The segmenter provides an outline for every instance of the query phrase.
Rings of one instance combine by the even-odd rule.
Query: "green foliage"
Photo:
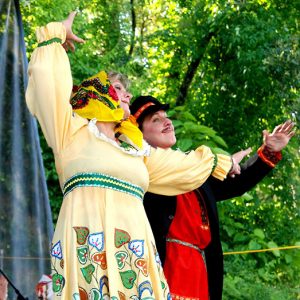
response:
[[[177,137],[177,147],[186,152],[202,144],[212,147],[214,152],[232,153],[251,146],[254,152],[261,144],[261,130],[266,129],[271,130],[286,119],[291,118],[299,124],[300,94],[299,5],[297,1],[260,0],[238,1],[189,0],[185,1],[145,1],[65,0],[22,0],[21,4],[28,58],[36,45],[34,34],[35,28],[49,21],[64,19],[72,9],[77,8],[81,11],[75,19],[74,32],[86,40],[86,44],[77,46],[75,53],[69,53],[75,83],[103,69],[114,69],[127,74],[132,82],[131,92],[134,96],[150,94],[171,105],[169,116],[173,119]],[[299,214],[300,184],[299,135],[294,138],[283,152],[283,159],[277,168],[252,191],[236,199],[219,203],[223,247],[225,251],[232,251],[271,248],[275,246],[295,245],[300,242],[300,219]],[[300,265],[299,250],[276,251],[225,257],[225,286],[224,299],[260,299],[264,300],[299,299],[300,290],[299,283]],[[54,221],[57,217],[62,200],[51,152],[42,140],[43,153]]]
[[[294,300],[299,299],[299,289],[294,288],[291,284],[271,284],[265,283],[258,278],[255,266],[252,265],[250,261],[247,260],[243,265],[245,265],[244,270],[242,272],[238,266],[239,262],[236,263],[236,270],[233,269],[229,271],[243,274],[243,276],[238,276],[226,275],[224,282],[224,287],[223,300],[236,300],[241,299],[250,300],[254,299],[273,300]],[[247,278],[247,281],[244,280]]]
[[[173,123],[177,139],[177,142],[174,148],[178,148],[183,151],[187,151],[191,149],[194,149],[200,145],[204,145],[208,146],[212,149],[214,153],[227,153],[224,149],[228,148],[226,142],[219,136],[217,135],[216,131],[209,127],[200,124],[200,123],[186,107],[182,106],[177,106],[168,112],[169,117],[174,120]]]

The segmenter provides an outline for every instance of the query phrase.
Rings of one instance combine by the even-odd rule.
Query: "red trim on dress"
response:
[[[272,152],[264,145],[263,145],[258,149],[257,153],[260,158],[269,166],[273,168],[274,168],[277,163],[282,159],[282,155],[281,152]]]

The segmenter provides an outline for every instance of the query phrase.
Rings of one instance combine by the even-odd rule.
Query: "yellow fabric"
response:
[[[91,119],[95,118],[99,121],[106,122],[118,122],[122,119],[124,114],[124,110],[121,108],[117,108],[113,110],[111,109],[101,102],[97,101],[99,100],[90,99],[88,105],[80,109],[73,109],[76,113],[82,117],[89,119]]]
[[[132,299],[138,295],[138,288],[145,287],[141,297],[146,298],[151,296],[155,299],[167,299],[168,289],[159,260],[150,226],[141,201],[129,194],[100,187],[81,187],[73,190],[64,198],[57,223],[52,243],[52,277],[56,290],[54,299],[79,299],[79,293],[95,298],[101,285],[104,298],[107,293],[107,276],[109,281],[109,297]],[[96,137],[89,129],[87,120],[73,113],[72,108],[69,102],[72,88],[72,77],[68,58],[62,46],[56,42],[49,45],[38,48],[33,52],[29,66],[29,80],[26,96],[28,108],[37,117],[47,141],[54,153],[56,168],[61,185],[69,178],[77,173],[94,172],[106,174],[139,186],[145,190],[150,189],[166,195],[187,192],[201,185],[210,174],[213,166],[213,155],[207,147],[201,147],[187,155],[177,151],[157,149],[152,149],[150,157],[146,158],[130,155],[106,140]],[[65,29],[61,23],[51,23],[37,30],[38,43],[56,37],[65,40]],[[139,258],[134,250],[136,244],[138,249],[144,249]],[[129,239],[126,243],[119,245],[123,238]],[[118,256],[125,260],[126,264],[122,265],[122,260],[117,261]],[[132,288],[126,288],[123,284],[129,285],[133,282]],[[122,237],[116,240],[117,233]],[[153,294],[149,293],[152,288]]]
[[[136,122],[134,123],[131,119],[123,120],[124,112],[120,105],[116,92],[111,84],[105,71],[100,71],[99,73],[85,80],[78,86],[78,90],[74,93],[70,101],[74,111],[80,116],[89,119],[97,119],[97,121],[106,122],[114,122],[119,123],[116,131],[125,135],[141,150],[143,136],[141,131],[140,131]]]
[[[232,166],[232,161],[230,156],[222,154],[217,154],[217,158],[218,162],[214,171],[212,174],[212,176],[220,180],[224,180],[224,179],[228,173]]]
[[[123,120],[124,111],[120,108],[119,101],[117,98],[116,92],[114,90],[115,96],[115,100],[110,94],[111,84],[108,79],[107,73],[105,71],[101,71],[93,76],[92,76],[85,80],[77,87],[78,89],[72,96],[71,101],[70,101],[74,111],[79,115],[83,117],[88,119],[92,119],[96,118],[98,121],[109,122],[117,122]]]
[[[125,135],[132,141],[134,145],[137,145],[141,150],[143,143],[143,135],[141,131],[140,131],[136,122],[133,116],[130,116],[129,118],[121,122],[121,126],[117,126],[115,130],[116,133],[124,134]]]
[[[171,150],[171,149],[166,150],[159,148],[151,148],[151,156],[145,158],[145,163],[149,172],[150,181],[148,191],[157,194],[172,195],[176,195],[184,193],[188,190],[190,191],[196,189],[204,183],[210,174],[212,170],[214,162],[214,155],[209,148],[205,146],[201,146],[187,155],[183,152]],[[212,175],[217,178],[222,180],[225,178],[231,167],[231,157],[224,155],[218,155],[218,163]],[[167,185],[171,177],[172,179],[173,185]]]

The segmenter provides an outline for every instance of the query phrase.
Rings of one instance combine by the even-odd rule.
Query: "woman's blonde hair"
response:
[[[127,76],[121,73],[114,71],[109,71],[108,73],[108,77],[110,81],[115,80],[119,80],[123,85],[126,90],[129,88],[130,84],[130,82]]]

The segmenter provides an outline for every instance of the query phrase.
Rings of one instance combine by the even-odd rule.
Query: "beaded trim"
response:
[[[132,195],[142,201],[144,194],[144,190],[140,187],[131,183],[119,179],[115,177],[100,173],[81,173],[75,175],[70,178],[64,183],[63,190],[63,195],[65,196],[74,189],[80,187],[101,187],[111,189]]]
[[[172,238],[166,238],[166,241],[169,242],[176,243],[190,248],[194,249],[200,253],[202,257],[206,270],[207,268],[206,260],[205,253],[205,252],[197,246],[187,242],[180,240]]]
[[[205,252],[202,250],[197,246],[187,242],[180,240],[172,238],[166,238],[166,241],[169,242],[177,243],[188,247],[192,248],[196,250],[202,254],[202,252]]]
[[[54,43],[58,43],[62,44],[62,39],[56,37],[49,40],[47,40],[38,44],[38,47],[40,47],[48,45]]]

